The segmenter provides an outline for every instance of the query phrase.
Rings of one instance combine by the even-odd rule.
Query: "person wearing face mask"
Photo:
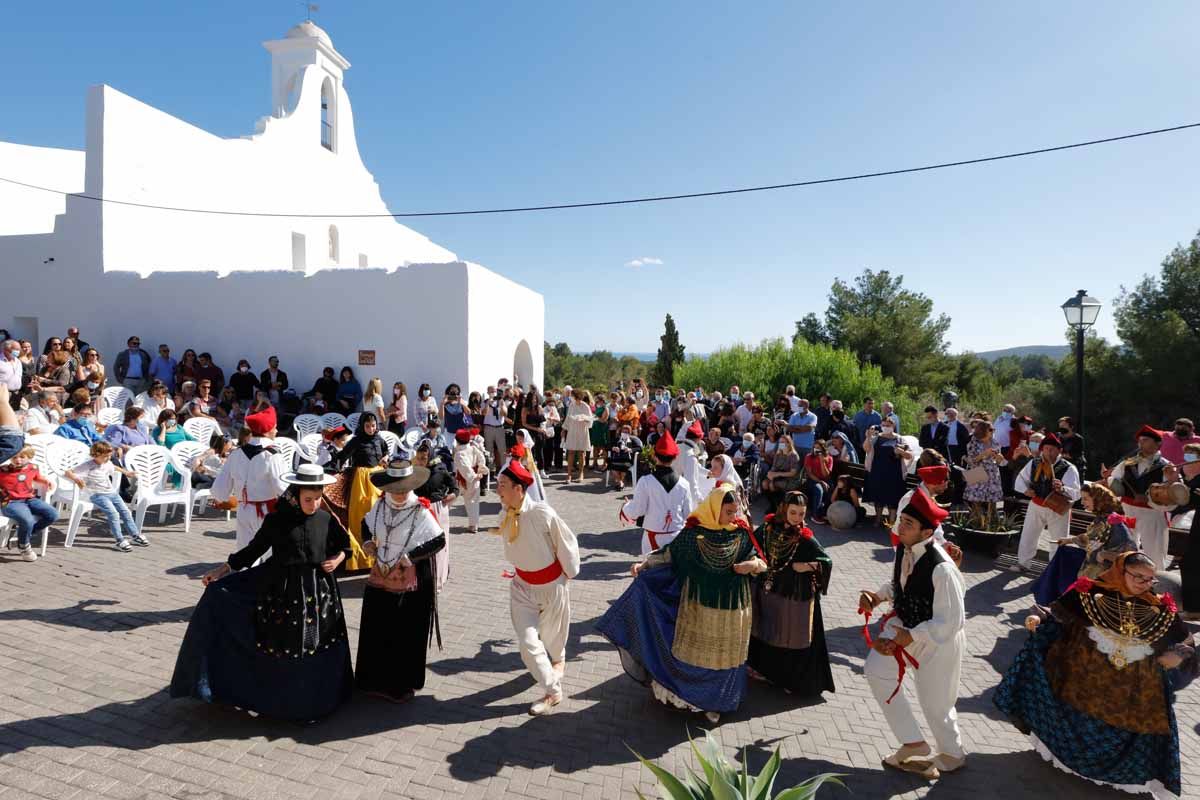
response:
[[[617,491],[623,491],[626,481],[634,463],[635,453],[632,441],[632,433],[629,425],[622,425],[616,441],[608,451],[607,462],[608,479]]]
[[[1082,478],[1086,473],[1086,459],[1084,449],[1084,437],[1077,432],[1075,420],[1071,417],[1061,417],[1057,423],[1057,432],[1063,446],[1062,455],[1075,466]]]
[[[427,383],[422,383],[418,389],[415,411],[415,420],[417,425],[422,431],[426,431],[428,427],[428,421],[431,416],[437,416],[439,412],[438,403],[432,398],[431,386]]]
[[[796,411],[789,418],[787,424],[787,431],[791,434],[797,455],[802,461],[812,450],[815,439],[815,431],[818,421],[817,416],[810,411],[809,400],[801,398],[796,402]]]
[[[671,413],[670,395],[664,388],[660,387],[655,391],[653,406],[653,411],[658,420],[667,421]]]
[[[1169,462],[1176,465],[1183,464],[1184,447],[1189,444],[1200,443],[1200,436],[1196,435],[1193,420],[1186,418],[1180,418],[1175,420],[1172,431],[1163,432],[1163,438],[1160,449],[1161,454]]]
[[[1011,429],[1014,427],[1014,419],[1016,410],[1015,406],[1010,404],[1004,405],[1001,412],[996,418],[994,422],[994,438],[1003,447],[1009,447]]]
[[[251,365],[247,360],[243,359],[238,362],[236,373],[229,378],[228,386],[233,388],[235,396],[243,408],[249,408],[256,392],[262,386],[251,370]]]
[[[387,429],[397,435],[403,435],[407,427],[408,407],[407,389],[403,382],[395,382],[393,386],[392,397],[387,409]]]
[[[865,443],[867,476],[864,485],[864,499],[876,507],[876,523],[886,527],[891,526],[890,510],[897,508],[906,490],[907,464],[914,456],[897,434],[891,420],[884,420],[880,426],[870,429]]]

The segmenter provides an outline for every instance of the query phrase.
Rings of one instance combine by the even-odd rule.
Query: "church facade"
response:
[[[352,366],[362,383],[378,375],[386,385],[403,380],[414,398],[416,385],[428,381],[438,396],[450,381],[479,389],[502,377],[541,384],[544,307],[541,295],[456,255],[390,217],[378,186],[357,152],[352,108],[343,81],[349,64],[320,27],[306,21],[264,45],[271,55],[272,113],[259,121],[254,135],[232,139],[217,137],[103,84],[88,89],[85,152],[0,143],[0,177],[62,191],[65,195],[0,181],[0,326],[40,347],[74,323],[109,365],[129,335],[137,335],[151,354],[159,343],[168,343],[177,359],[186,347],[209,351],[228,372],[244,356],[260,371],[276,353],[296,384],[315,379],[323,366]]]

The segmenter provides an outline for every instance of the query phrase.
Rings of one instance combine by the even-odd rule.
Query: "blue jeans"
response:
[[[819,516],[824,516],[824,508],[825,488],[822,483],[808,478],[805,483],[805,493],[808,499],[810,515]]]
[[[23,548],[30,545],[33,535],[41,531],[56,521],[58,517],[57,511],[49,504],[39,498],[33,498],[26,500],[14,500],[5,505],[0,512],[6,517],[14,521],[17,527],[17,538],[19,546]]]
[[[139,534],[135,521],[128,507],[118,493],[109,493],[105,494],[92,494],[90,499],[96,509],[100,510],[107,518],[110,530],[116,542],[120,543],[123,539],[121,529],[123,524],[127,535],[132,537]]]
[[[2,464],[10,459],[23,449],[25,445],[25,437],[23,433],[19,428],[6,426],[0,427],[0,464]]]

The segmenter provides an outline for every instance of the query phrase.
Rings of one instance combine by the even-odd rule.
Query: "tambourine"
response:
[[[220,510],[233,510],[237,508],[238,502],[236,498],[232,498],[226,501],[213,501],[210,505],[214,508]]]
[[[1190,492],[1186,484],[1182,482],[1176,482],[1170,483],[1162,482],[1149,485],[1148,495],[1151,501],[1157,505],[1173,507],[1188,504]]]

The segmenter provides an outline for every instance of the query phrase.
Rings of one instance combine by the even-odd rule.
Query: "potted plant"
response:
[[[706,731],[704,741],[698,744],[688,736],[691,747],[703,774],[698,774],[690,766],[685,776],[677,776],[631,750],[641,763],[657,777],[663,797],[672,800],[713,800],[720,798],[727,800],[809,800],[825,782],[845,787],[840,780],[841,774],[821,773],[800,784],[773,795],[773,786],[781,765],[779,747],[775,750],[758,776],[749,775],[745,749],[740,767],[726,757],[718,737],[712,731]],[[640,790],[635,790],[640,800],[646,800]]]
[[[990,508],[985,512],[969,509],[954,509],[950,511],[950,516],[943,524],[943,528],[947,535],[964,548],[990,552],[994,558],[1009,544],[1010,538],[1020,533],[1024,515],[1018,511],[996,511]]]

